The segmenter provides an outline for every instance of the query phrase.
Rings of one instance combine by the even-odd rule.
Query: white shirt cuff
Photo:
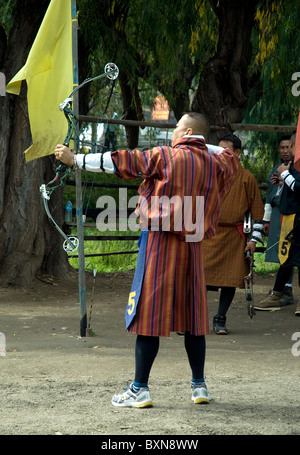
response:
[[[283,171],[280,175],[282,179],[284,179],[286,175],[287,176],[289,174],[289,170],[284,170],[286,171]]]
[[[224,147],[216,146],[217,145],[206,144],[206,145],[208,149],[208,153],[211,154],[220,154],[224,149]]]
[[[74,155],[74,159],[75,165],[77,165],[80,169],[84,169],[88,171],[95,172],[102,172],[101,165],[101,157],[103,154],[102,161],[102,166],[105,172],[114,173],[115,169],[114,164],[111,157],[111,152],[102,153],[78,154]]]
[[[285,184],[290,187],[291,190],[294,191],[295,178],[290,174],[288,170],[285,171],[281,173],[281,177],[284,181],[284,185]]]
[[[267,203],[266,203],[264,207],[264,213],[263,220],[269,222],[271,218],[272,208],[271,204]]]

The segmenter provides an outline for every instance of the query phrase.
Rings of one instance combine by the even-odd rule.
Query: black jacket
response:
[[[293,163],[292,161],[289,172],[296,179],[293,190],[285,183],[283,189],[281,196],[279,205],[280,213],[283,215],[300,214],[300,173],[294,167]]]

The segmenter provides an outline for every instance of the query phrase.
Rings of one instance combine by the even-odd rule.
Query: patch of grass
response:
[[[121,254],[89,257],[85,257],[85,271],[92,271],[96,266],[98,271],[101,271],[107,273],[112,273],[120,271],[126,271],[136,269],[137,253],[132,253],[130,254]],[[93,240],[84,242],[84,248],[85,256],[90,254],[129,251],[138,251],[137,243],[138,241],[139,235],[137,235],[137,241],[129,240],[109,240],[101,241]],[[99,232],[97,228],[89,228],[85,229],[85,236],[95,236],[99,235],[103,236],[108,235],[108,236],[114,234],[111,232]],[[78,258],[69,258],[69,263],[73,268],[78,269]],[[129,230],[125,232],[116,233],[116,235],[129,236],[136,235],[136,233]],[[76,235],[76,229],[72,234]]]
[[[280,264],[278,263],[265,262],[265,253],[254,253],[254,257],[255,273],[260,274],[258,275],[276,274],[279,268]],[[267,239],[265,239],[264,242],[264,247],[267,247]]]
[[[265,262],[265,255],[261,256],[260,257],[261,253],[255,253],[254,256],[255,273],[259,274],[260,275],[265,275],[274,273],[276,274],[279,268],[279,263],[273,263]]]

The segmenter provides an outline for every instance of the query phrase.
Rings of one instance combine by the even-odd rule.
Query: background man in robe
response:
[[[249,263],[245,258],[245,253],[248,249],[253,256],[257,241],[262,239],[262,220],[264,209],[259,188],[254,176],[239,163],[232,185],[222,202],[215,236],[208,240],[203,240],[203,253],[206,282],[210,290],[221,288],[218,311],[213,320],[213,326],[216,334],[223,335],[229,333],[226,324],[226,316],[235,294],[236,288],[244,288],[244,277],[249,274]],[[235,134],[229,134],[220,139],[219,146],[229,147],[238,157],[241,151],[241,141]],[[254,222],[251,240],[246,245],[246,237],[243,231],[244,217],[248,209]]]

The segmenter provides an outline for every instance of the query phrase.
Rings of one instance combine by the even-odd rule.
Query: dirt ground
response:
[[[80,314],[77,280],[65,283],[51,277],[44,277],[46,283],[37,279],[32,289],[0,288],[0,330],[6,337],[6,355],[0,355],[1,382],[0,405],[0,435],[109,435],[117,437],[133,435],[153,436],[158,435],[300,435],[300,390],[299,386],[300,352],[297,342],[300,338],[300,318],[294,315],[295,304],[275,312],[258,312],[251,320],[247,314],[244,290],[238,290],[233,304],[228,313],[228,326],[230,333],[226,336],[218,336],[213,333],[207,336],[206,381],[213,400],[209,405],[193,405],[190,391],[190,371],[183,345],[183,338],[174,333],[168,339],[161,339],[160,350],[152,370],[149,384],[154,407],[149,409],[122,409],[111,406],[111,396],[121,390],[123,385],[133,380],[135,336],[125,332],[124,314],[133,273],[97,274],[95,285],[91,323],[95,336],[80,338],[79,333]],[[254,298],[256,302],[272,288],[275,276],[256,277]],[[89,274],[86,281],[88,318],[92,299],[93,277]],[[210,323],[217,307],[218,293],[209,291]],[[300,296],[297,284],[293,287],[295,298]]]

